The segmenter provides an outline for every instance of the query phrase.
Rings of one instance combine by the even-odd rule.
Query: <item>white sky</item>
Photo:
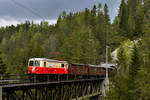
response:
[[[91,9],[95,3],[96,6],[100,2],[101,2],[103,6],[106,2],[107,3],[111,20],[112,21],[117,14],[118,13],[118,9],[121,0],[0,0],[0,26],[4,26],[11,25],[11,24],[16,25],[20,23],[24,22],[27,20],[33,21],[36,23],[40,23],[41,19],[42,20],[38,15],[42,16],[45,20],[49,22],[49,24],[55,24],[60,13],[65,10],[67,13],[71,12],[75,12],[82,11],[86,8],[87,8]],[[33,12],[35,13],[37,14],[33,14]]]

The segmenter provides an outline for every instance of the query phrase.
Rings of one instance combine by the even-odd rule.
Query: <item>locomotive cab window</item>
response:
[[[34,66],[40,66],[40,61],[34,61]]]
[[[40,66],[40,61],[30,61],[29,64],[29,66]]]
[[[64,68],[64,64],[61,64],[61,67]]]
[[[34,66],[34,61],[30,61],[29,64],[29,66]]]

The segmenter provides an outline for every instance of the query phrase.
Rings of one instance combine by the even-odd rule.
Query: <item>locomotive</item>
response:
[[[84,64],[70,63],[66,62],[68,61],[63,61],[50,59],[44,58],[31,58],[30,60],[29,58],[28,67],[28,73],[30,76],[31,77],[35,76],[37,80],[38,79],[40,80],[47,79],[45,80],[49,79],[53,80],[60,79],[69,79],[86,78],[93,78],[97,77],[95,78],[105,77],[106,68],[99,65]],[[113,69],[112,68],[108,68],[110,69],[108,70],[111,76],[111,73]]]

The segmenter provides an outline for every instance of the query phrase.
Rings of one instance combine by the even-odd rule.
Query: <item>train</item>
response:
[[[57,60],[44,58],[30,58],[28,62],[28,72],[27,72],[30,77],[33,78],[33,77],[39,80],[45,80],[43,79],[50,80],[54,80],[58,79],[62,80],[67,79],[81,79],[93,78],[97,77],[95,78],[105,77],[106,72],[106,68],[99,65],[86,64],[70,63],[66,61]],[[112,74],[113,68],[109,67],[108,70],[110,76]]]

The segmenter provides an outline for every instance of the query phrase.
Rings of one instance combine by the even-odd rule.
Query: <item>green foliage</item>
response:
[[[0,74],[6,74],[6,63],[5,65],[4,61],[1,51],[0,54]]]
[[[136,81],[138,74],[139,76],[138,71],[140,70],[141,64],[140,53],[138,51],[137,43],[135,44],[134,42],[128,41],[126,43],[122,44],[118,53],[118,67],[116,71],[117,74],[113,77],[112,82],[110,89],[110,90],[107,95],[108,95],[108,100],[138,100],[135,98],[137,97],[132,95],[135,95],[137,91],[136,90]],[[130,46],[126,47],[128,46],[125,44],[129,44],[130,42]],[[130,55],[130,57],[128,56],[125,55]]]
[[[110,90],[107,94],[107,100],[145,100],[150,98],[150,92],[149,94],[150,86],[150,74],[149,76],[150,67],[149,69],[150,60],[150,0],[122,0],[119,10],[119,14],[111,25],[110,20],[109,13],[107,4],[105,4],[103,10],[100,2],[97,7],[95,4],[92,9],[85,8],[85,11],[73,13],[71,12],[67,14],[64,10],[59,16],[56,25],[48,25],[48,22],[42,22],[38,25],[27,21],[24,23],[16,26],[0,27],[0,51],[2,52],[0,55],[0,73],[5,74],[5,73],[14,74],[22,74],[27,72],[28,59],[34,57],[46,57],[46,58],[66,60],[72,63],[97,64],[105,61],[105,49],[106,45],[110,46],[109,57],[111,52],[120,46],[118,54],[118,67],[116,70],[116,75],[111,79]],[[142,39],[142,45],[137,44],[136,41]],[[144,54],[144,60],[143,62],[142,58]],[[57,55],[54,54],[57,53]],[[108,60],[111,61],[111,59]]]
[[[129,83],[132,82],[134,82],[134,80],[136,77],[137,73],[140,68],[141,65],[139,64],[141,64],[140,61],[141,63],[139,55],[137,48],[137,47],[134,43],[133,51],[132,52],[131,61],[129,67],[129,77],[128,75],[129,79]]]
[[[150,92],[149,94],[150,86],[150,74],[149,76],[150,72],[149,74],[150,68],[149,69],[150,59],[150,37],[149,39],[150,35],[150,30],[149,26],[150,27],[149,19],[148,15],[149,17],[149,13],[148,13],[150,9],[148,6],[149,4],[150,6],[150,4],[149,0],[144,0],[144,21],[143,28],[144,36],[142,37],[143,41],[143,45],[141,46],[144,46],[140,49],[142,54],[143,54],[143,60],[144,60],[141,68],[140,69],[138,77],[136,80],[136,84],[137,90],[136,88],[137,94],[136,93],[137,97],[137,100],[146,100],[150,98]]]
[[[135,36],[139,37],[138,36],[138,35],[142,36],[144,34],[143,30],[144,20],[144,12],[142,4],[142,0],[138,0],[138,3],[136,8],[137,10],[136,9],[136,14],[135,27]]]
[[[120,49],[118,57],[119,60],[118,63],[117,75],[113,78],[112,86],[109,92],[108,93],[108,100],[146,100],[150,98],[150,94],[149,92],[150,88],[149,87],[150,82],[149,71],[150,47],[150,38],[149,40],[150,33],[150,29],[149,28],[150,26],[149,21],[150,23],[149,17],[149,13],[150,9],[149,7],[150,3],[149,0],[143,0],[145,1],[139,0],[128,0],[128,2],[127,3],[122,0],[122,3],[120,7],[119,18],[120,19],[116,20],[120,22],[120,26],[126,25],[128,26],[124,36],[131,39],[136,40],[134,39],[143,38],[142,45],[141,44],[139,49],[137,46],[138,45],[131,45],[130,42],[126,43],[127,44],[126,46],[123,42],[122,45],[124,44],[124,46],[121,46]],[[128,12],[127,18],[125,18],[125,12],[123,13],[124,15],[122,16],[121,16],[123,11],[120,9],[126,9],[122,6],[126,4],[127,5],[126,8]],[[114,27],[118,27],[118,23],[116,22],[114,25]],[[127,48],[131,47],[134,49],[129,49]],[[126,26],[123,27],[119,29],[121,29],[126,28],[124,27]],[[126,24],[125,25],[127,19],[128,23]],[[123,30],[119,31],[121,32]]]
[[[120,33],[125,36],[125,35],[129,35],[127,34],[129,30],[128,29],[128,16],[127,5],[124,0],[122,0],[120,7],[119,13],[119,17],[120,21],[119,23]]]
[[[113,28],[117,29],[116,30],[116,33],[121,36],[124,41],[124,39],[127,41],[122,42],[118,54],[118,67],[116,71],[117,74],[112,78],[112,82],[110,86],[110,91],[108,91],[106,100],[148,100],[150,97],[150,92],[149,94],[150,86],[149,68],[150,60],[150,23],[149,25],[150,19],[150,10],[149,5],[150,7],[150,0],[122,0],[119,11],[119,13],[115,20],[114,19]],[[133,40],[133,42],[129,40],[125,39],[129,39]],[[142,37],[142,41],[140,41],[141,39]],[[136,42],[139,41],[138,43]]]
[[[87,62],[91,63],[91,64],[96,62],[96,58],[97,60],[99,59],[95,57],[97,57],[99,48],[100,46],[98,42],[99,41],[94,40],[94,38],[91,33],[92,32],[85,27],[83,27],[77,30],[79,31],[76,33],[71,33],[73,34],[69,37],[71,38],[66,39],[66,40],[63,45],[61,49],[61,52],[64,59],[65,57],[65,60],[67,60],[71,62],[82,63],[89,63]],[[71,55],[73,56],[70,56]]]
[[[7,68],[7,72],[11,74],[15,73],[19,74],[21,73],[22,74],[26,72],[27,65],[28,61],[29,58],[36,57],[45,57],[53,59],[57,59],[66,60],[70,62],[77,63],[82,63],[99,64],[99,63],[104,61],[105,59],[105,48],[106,44],[114,48],[111,49],[113,50],[120,44],[116,42],[117,35],[113,38],[114,31],[111,25],[108,13],[108,8],[106,4],[105,3],[104,12],[102,10],[102,6],[100,2],[97,7],[95,4],[92,9],[87,9],[86,7],[85,11],[73,13],[71,12],[67,14],[64,10],[59,16],[56,25],[48,25],[48,22],[42,22],[39,24],[34,24],[34,22],[31,22],[27,21],[24,23],[20,24],[16,26],[11,25],[13,26],[4,27],[0,28],[0,49],[2,52],[3,58]],[[55,56],[56,51],[59,55]],[[109,37],[110,38],[112,39],[108,41]],[[120,42],[120,39],[117,40],[118,41]],[[109,54],[109,56],[111,52],[110,50]]]
[[[128,0],[127,2],[124,0],[122,0],[120,7],[118,16],[119,18],[119,30],[118,32],[123,36],[132,40],[134,40],[140,37],[142,37],[143,33],[143,23],[144,15],[143,4],[142,0]]]
[[[3,74],[7,73],[10,74],[22,74],[27,72],[28,59],[34,57],[44,57],[53,59],[57,59],[66,60],[72,63],[97,64],[105,61],[105,49],[106,45],[110,46],[109,57],[109,61],[111,61],[110,55],[112,51],[119,47],[118,58],[118,68],[116,69],[116,73],[114,77],[112,77],[110,87],[110,91],[108,91],[106,99],[111,100],[146,100],[150,98],[150,72],[150,67],[149,69],[150,61],[150,0],[122,0],[119,8],[119,12],[112,24],[111,25],[108,8],[107,4],[105,4],[103,10],[100,2],[97,7],[95,4],[92,9],[85,8],[85,10],[81,12],[71,13],[73,12],[67,13],[64,10],[59,16],[56,25],[48,25],[48,22],[42,22],[38,25],[27,21],[24,23],[14,26],[0,27],[0,52],[1,50],[0,59],[0,73]],[[135,43],[141,39],[143,40],[141,44]]]
[[[111,20],[110,19],[108,13],[108,7],[106,3],[104,6],[104,18],[107,23]]]

